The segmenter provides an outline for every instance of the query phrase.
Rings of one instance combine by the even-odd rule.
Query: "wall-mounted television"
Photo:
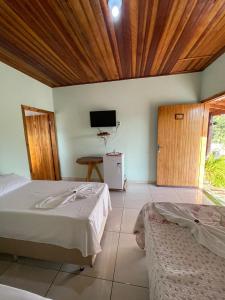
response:
[[[90,117],[91,127],[115,127],[116,125],[116,111],[114,110],[109,110],[105,111],[90,111]]]

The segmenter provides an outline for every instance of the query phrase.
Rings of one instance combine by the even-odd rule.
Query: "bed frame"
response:
[[[82,256],[80,250],[76,249],[68,249],[58,246],[42,243],[12,239],[0,237],[0,253],[5,253],[10,254],[14,256],[20,256],[49,261],[67,263],[75,264],[81,266],[87,266],[85,265],[93,266],[95,261],[96,255],[92,255],[85,257]],[[107,216],[106,216],[103,221],[99,235],[99,241],[101,241],[104,230],[105,224],[106,224]]]

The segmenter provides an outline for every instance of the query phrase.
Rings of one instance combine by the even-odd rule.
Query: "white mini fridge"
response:
[[[109,188],[110,189],[114,189],[123,190],[124,186],[124,154],[122,153],[113,152],[111,153],[107,153],[107,154],[103,156],[103,160],[104,178],[104,182],[108,184]]]

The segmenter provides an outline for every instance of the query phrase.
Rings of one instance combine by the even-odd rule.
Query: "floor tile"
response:
[[[9,268],[4,274],[0,276],[0,283],[11,286],[29,291],[40,295],[43,296],[45,295],[52,281],[56,275],[58,271],[44,269],[40,268],[17,264],[18,263],[13,263]]]
[[[106,221],[105,231],[110,231],[119,232],[120,230],[121,223],[123,210],[122,208],[113,208],[109,215],[107,222]]]
[[[146,288],[139,287],[126,284],[123,284],[114,282],[113,285],[112,291],[112,295],[111,300],[123,300],[127,299],[132,300],[149,300],[149,290]]]
[[[171,187],[167,187],[152,185],[151,184],[149,188],[150,192],[151,193],[166,194],[164,195],[169,194],[176,194],[178,189],[179,188]]]
[[[60,272],[57,277],[54,283],[51,287],[47,295],[48,298],[59,300],[110,300],[110,296],[111,292],[112,282],[100,279],[89,277],[71,274],[63,272]]]
[[[0,253],[0,261],[8,261],[13,262],[14,260],[14,259],[13,255],[8,254]]]
[[[179,188],[167,187],[160,187],[153,185],[151,185],[150,188],[150,193],[153,201],[156,202],[180,202],[180,199],[178,193]]]
[[[10,265],[14,263],[7,261],[0,261],[0,275],[4,273],[10,266]]]
[[[159,193],[156,193],[152,194],[152,201],[155,202],[165,202],[180,203],[180,202],[183,203],[183,202],[177,194],[173,194]]]
[[[124,204],[124,192],[110,192],[110,196],[113,209],[114,208],[123,208]]]
[[[118,251],[115,271],[114,280],[118,282],[127,283],[144,287],[148,287],[148,278],[146,265],[145,254],[144,250],[139,249],[136,243],[134,235],[130,234],[121,233],[120,235]]]
[[[121,232],[126,233],[133,233],[133,229],[138,215],[140,211],[141,210],[135,209],[129,209],[125,208],[123,212],[123,214],[121,226]]]
[[[150,190],[149,189],[150,184],[138,183],[128,183],[126,191],[126,193],[146,193]]]
[[[164,186],[159,186],[155,184],[151,184],[149,185],[149,189],[152,193],[152,191],[163,192],[175,192],[180,189],[180,187]]]
[[[102,248],[102,252],[97,255],[93,268],[87,266],[81,274],[103,279],[112,280],[115,266],[117,250],[119,239],[119,233],[113,232],[104,232],[104,233],[101,244]],[[77,273],[78,269],[78,266],[68,264],[64,264],[62,268],[62,271],[71,272]]]
[[[200,204],[204,204],[213,205],[213,203],[207,197],[203,192],[203,191],[199,189],[183,188],[179,188],[177,192],[180,198],[182,203],[189,203]]]
[[[151,202],[152,200],[150,193],[142,193],[144,194],[138,193],[133,193],[131,194],[126,194],[125,196],[124,207],[127,208],[134,209],[138,209],[140,210],[147,202]]]
[[[18,262],[18,263],[27,265],[32,266],[40,267],[41,268],[55,270],[60,270],[62,263],[53,262],[40,260],[38,259],[33,259],[25,257],[19,257]]]
[[[177,189],[177,193],[179,197],[183,203],[192,203],[201,204],[202,202],[202,200],[203,194],[201,190],[188,188],[179,188],[181,189]]]

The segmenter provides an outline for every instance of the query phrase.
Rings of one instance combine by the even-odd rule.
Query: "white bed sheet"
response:
[[[144,228],[145,238],[145,246],[147,263],[149,278],[149,285],[150,299],[159,300],[178,300],[185,299],[196,300],[204,300],[208,299],[217,300],[225,300],[225,259],[220,257],[213,253],[203,246],[196,242],[189,229],[181,227],[175,224],[166,222],[159,219],[155,214],[151,212],[151,204],[147,204],[142,210],[138,218],[138,221],[135,227],[136,232]]]
[[[44,298],[40,296],[26,291],[8,286],[2,285],[0,283],[0,299],[3,300],[47,300],[47,298]]]
[[[62,193],[69,189],[78,187],[85,184],[84,182],[58,181],[31,181],[25,185],[0,197],[0,236],[2,237],[21,240],[44,243],[60,246],[69,249],[75,248],[80,250],[83,256],[94,255],[101,251],[100,242],[98,236],[100,232],[102,223],[107,216],[111,206],[108,185],[100,183],[95,183],[96,187],[102,187],[97,195],[90,195],[85,199],[78,199],[71,203],[65,206],[47,210],[39,210],[34,208],[35,204],[51,195]]]

